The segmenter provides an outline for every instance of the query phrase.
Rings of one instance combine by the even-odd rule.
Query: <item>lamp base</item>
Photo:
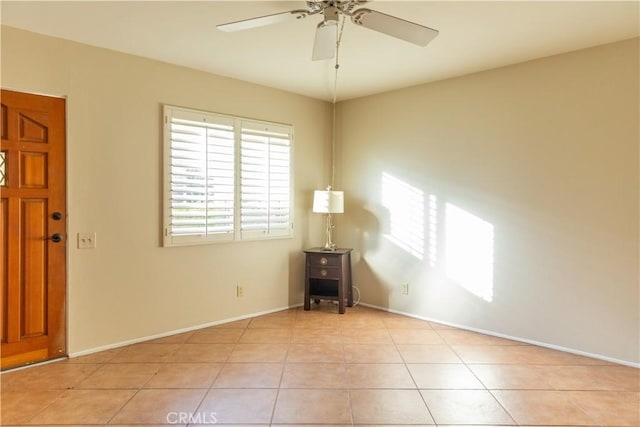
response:
[[[324,246],[322,250],[325,251],[336,251],[336,244],[332,240],[332,234],[334,226],[333,225],[332,217],[329,212],[326,216],[326,226],[325,233],[326,241]]]

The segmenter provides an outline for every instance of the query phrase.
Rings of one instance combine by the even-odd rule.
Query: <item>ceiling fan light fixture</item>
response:
[[[335,53],[335,48],[337,41],[338,28],[337,21],[326,21],[326,20],[319,23],[316,31],[312,59],[313,61],[330,59],[334,57]]]

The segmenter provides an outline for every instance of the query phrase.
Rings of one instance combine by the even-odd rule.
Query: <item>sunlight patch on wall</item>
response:
[[[431,267],[435,267],[437,262],[437,197],[434,195],[429,195],[429,215],[428,219],[429,227],[429,246],[428,250],[429,258],[429,262]]]
[[[387,173],[382,173],[382,188],[381,195],[382,205],[389,211],[390,225],[389,233],[384,235],[395,244],[418,259],[422,260],[424,255],[424,195],[423,191],[404,182]]]
[[[494,225],[452,204],[447,202],[445,212],[445,269],[447,278],[457,283],[471,293],[489,302],[493,299],[494,236]]]

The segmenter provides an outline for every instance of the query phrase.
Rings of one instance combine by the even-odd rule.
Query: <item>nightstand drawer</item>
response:
[[[333,255],[315,254],[308,254],[308,261],[311,266],[316,267],[339,267],[341,263],[341,257]]]
[[[341,270],[338,268],[334,268],[314,266],[309,266],[309,278],[333,279],[337,280],[341,278]]]

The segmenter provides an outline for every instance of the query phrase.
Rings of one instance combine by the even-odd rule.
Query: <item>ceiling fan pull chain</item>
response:
[[[337,73],[337,71],[340,65],[339,64],[339,51],[341,43],[345,21],[345,18],[343,14],[342,19],[342,21],[339,28],[338,33],[336,44],[335,66],[336,72]],[[336,75],[336,86],[337,84],[337,74]],[[334,104],[335,102],[335,96],[334,98]]]

